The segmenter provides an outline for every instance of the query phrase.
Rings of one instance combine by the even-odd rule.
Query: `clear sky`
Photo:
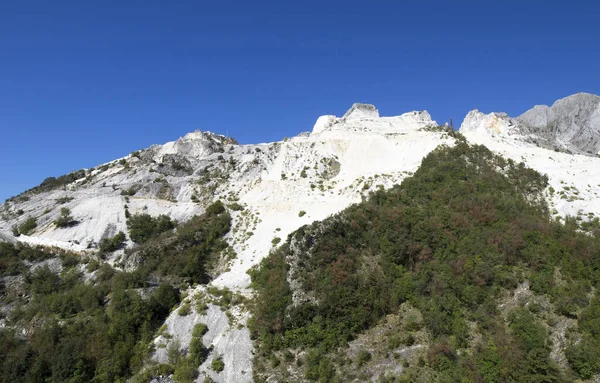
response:
[[[355,1],[153,1],[59,1],[18,1],[0,1],[0,201],[40,183],[44,178],[103,163],[156,143],[168,142],[196,129],[228,134],[242,143],[275,141],[310,129],[320,114],[342,115],[355,101],[375,104],[383,115],[396,115],[407,111],[427,109],[440,124],[452,118],[459,123],[469,110],[500,111],[516,116],[536,104],[551,104],[554,100],[581,91],[600,94],[600,6],[597,1],[520,0],[516,1],[414,1],[389,0]]]

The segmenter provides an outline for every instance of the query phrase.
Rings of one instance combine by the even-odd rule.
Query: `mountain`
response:
[[[544,148],[563,152],[596,156],[600,151],[600,97],[592,94],[578,93],[556,101],[551,107],[544,105],[537,105],[514,119],[503,113],[493,113],[488,117],[483,117],[476,111],[471,111],[467,116],[468,121],[461,126],[462,131],[476,132],[480,134],[489,134],[500,137],[511,137],[517,140],[531,143]],[[488,119],[486,129],[481,124],[483,120]]]
[[[596,156],[600,151],[600,142],[599,138],[600,128],[600,97],[592,94],[579,93],[556,101],[551,107],[543,105],[538,105],[519,116],[517,120],[524,124],[529,132],[543,138],[548,142],[553,142],[559,148],[571,151],[575,153],[587,153]]]
[[[311,130],[280,142],[240,145],[232,138],[198,130],[165,145],[156,145],[102,165],[43,181],[39,186],[10,199],[0,207],[0,241],[20,242],[15,251],[12,244],[4,246],[2,325],[28,337],[36,337],[35,317],[40,324],[56,315],[71,327],[95,317],[97,332],[127,333],[125,322],[137,329],[127,342],[115,335],[102,353],[74,361],[84,366],[82,376],[105,376],[107,382],[137,373],[139,381],[175,372],[175,379],[185,381],[200,370],[198,382],[206,377],[221,382],[240,382],[265,379],[304,380],[300,362],[339,357],[331,348],[311,351],[311,343],[301,343],[306,351],[265,344],[289,325],[281,312],[261,305],[270,302],[284,311],[296,306],[308,307],[293,325],[300,337],[309,316],[328,317],[320,303],[336,297],[322,295],[333,287],[319,284],[318,270],[344,260],[317,257],[311,261],[315,243],[325,243],[341,252],[361,249],[349,265],[339,264],[341,274],[378,270],[382,264],[369,262],[362,251],[381,252],[365,235],[393,224],[398,201],[417,208],[416,200],[404,200],[403,193],[413,194],[428,176],[446,179],[438,161],[456,164],[456,178],[463,172],[460,154],[486,166],[486,175],[464,172],[468,185],[496,181],[505,193],[484,197],[511,196],[505,202],[531,204],[538,209],[531,217],[510,216],[516,230],[524,219],[539,222],[558,219],[592,233],[600,213],[600,180],[598,151],[598,96],[579,94],[558,101],[551,107],[535,107],[516,119],[501,113],[469,112],[458,133],[438,125],[425,110],[382,118],[374,105],[354,104],[342,117],[320,116]],[[403,307],[383,305],[370,315],[350,313],[364,317],[359,326],[349,322],[350,329],[336,329],[335,341],[357,339],[371,347],[385,315],[415,315],[427,321],[427,309],[407,301]],[[376,371],[379,362],[382,374],[402,371],[394,361],[361,353],[364,360],[347,371]],[[527,279],[517,278],[518,285],[501,286],[540,298],[545,293],[535,285],[531,294]],[[424,182],[420,193],[440,202],[449,191]],[[37,358],[36,349],[27,351],[40,366],[40,376],[61,376],[59,372],[43,372],[55,361]],[[432,345],[426,327],[419,325],[413,349]],[[73,308],[65,308],[66,293],[73,297],[98,296]],[[551,350],[562,371],[569,370],[563,346]],[[472,220],[460,209],[436,218],[442,223],[449,215]],[[283,274],[270,274],[266,269],[281,270],[283,259],[292,268]],[[139,318],[116,313],[147,311],[143,325]],[[364,208],[377,211],[367,219],[352,212]],[[249,317],[271,319],[269,330]],[[115,359],[126,361],[111,370],[103,365]],[[51,348],[59,356],[65,346],[58,340]],[[383,279],[400,278],[384,268]],[[553,318],[566,327],[573,326],[559,315]],[[270,292],[264,280],[283,289]],[[391,286],[380,285],[372,291],[391,291]],[[24,245],[42,245],[45,250],[32,250]],[[356,342],[349,344],[357,356],[360,348]],[[493,152],[482,152],[476,144],[482,144]],[[84,349],[77,337],[64,338],[76,343]],[[492,199],[478,208],[495,206]],[[430,258],[417,259],[430,267]],[[335,363],[332,368],[339,371],[344,364]],[[563,246],[563,237],[551,239]],[[326,376],[331,367],[322,366]],[[551,335],[564,337],[564,331]],[[76,373],[66,368],[65,375]]]

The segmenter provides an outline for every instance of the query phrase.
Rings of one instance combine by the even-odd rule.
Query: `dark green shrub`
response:
[[[161,215],[157,217],[153,217],[147,214],[136,214],[131,216],[127,220],[127,224],[131,240],[137,243],[144,243],[153,236],[173,229],[175,226],[169,217],[165,215]]]
[[[221,356],[214,358],[211,363],[211,369],[218,373],[223,371],[225,367],[225,365]]]
[[[100,241],[99,245],[99,249],[102,253],[106,253],[113,252],[123,247],[123,245],[126,239],[124,232],[118,232],[116,235],[110,238],[105,238]]]
[[[360,350],[358,354],[356,359],[356,363],[359,368],[372,359],[372,357],[371,353],[365,350]]]
[[[134,196],[137,192],[138,188],[134,186],[131,186],[131,187],[127,189],[123,189],[121,192],[121,195],[126,196]]]
[[[189,358],[197,367],[201,365],[206,359],[208,357],[209,351],[204,345],[202,341],[202,337],[208,330],[207,326],[201,323],[196,325],[195,325],[189,347]]]
[[[231,210],[236,211],[243,211],[244,209],[244,207],[240,204],[236,202],[229,204],[228,206]]]
[[[174,376],[173,376],[176,381],[180,383],[193,383],[198,375],[198,368],[193,361],[188,359],[184,358],[175,366]]]
[[[73,200],[74,199],[73,197],[65,196],[66,197],[61,197],[57,199],[56,198],[56,203],[59,204],[64,204],[69,202]]]
[[[20,234],[27,235],[37,227],[37,221],[35,217],[29,217],[19,226],[18,230]]]
[[[78,223],[75,221],[71,215],[71,212],[69,208],[65,207],[63,207],[60,211],[60,216],[53,222],[55,223],[56,227],[63,228],[72,226]]]

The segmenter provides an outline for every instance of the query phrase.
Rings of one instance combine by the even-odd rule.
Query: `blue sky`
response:
[[[374,103],[385,116],[426,108],[438,122],[461,121],[469,110],[503,111],[516,116],[536,104],[551,104],[554,100],[580,91],[600,94],[600,22],[600,5],[593,1],[510,1],[283,1],[34,1],[1,1],[0,7],[0,201],[40,183],[47,176],[57,176],[83,167],[91,167],[156,143],[168,142],[196,129],[227,133],[242,143],[273,141],[311,129],[316,118],[323,114],[341,115],[355,102]]]

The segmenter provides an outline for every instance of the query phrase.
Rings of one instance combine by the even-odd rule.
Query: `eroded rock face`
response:
[[[357,119],[372,119],[379,118],[379,111],[374,105],[370,104],[354,103],[350,109],[345,113],[342,119],[346,120]]]
[[[556,101],[551,107],[544,105],[537,105],[517,118],[523,126],[523,130],[540,138],[542,142],[553,144],[560,149],[568,150],[574,153],[591,154],[596,155],[600,150],[600,97],[592,94],[584,93],[578,93]]]
[[[375,105],[355,103],[341,118],[334,115],[325,115],[318,118],[310,135],[316,135],[327,136],[336,131],[339,132],[334,134],[363,133],[386,134],[405,133],[409,131],[414,131],[429,126],[436,126],[437,124],[426,110],[408,112],[398,116],[380,116],[378,111]]]
[[[204,132],[197,130],[186,135],[173,142],[169,142],[163,145],[156,145],[151,148],[150,153],[153,160],[160,163],[170,156],[185,157],[193,162],[196,159],[204,158],[214,153],[223,153],[226,145],[237,145],[238,143],[232,138],[219,135],[209,132]]]
[[[0,242],[16,243],[16,239],[11,235],[7,233],[0,232]]]
[[[552,106],[538,105],[516,118],[512,118],[505,113],[494,113],[484,114],[477,110],[470,111],[465,118],[460,130],[463,134],[495,137],[504,139],[509,138],[538,146],[538,147],[575,154],[594,155],[600,153],[600,97],[592,94],[580,93],[556,101]]]
[[[464,134],[491,135],[490,136],[502,137],[517,136],[521,134],[519,122],[511,118],[505,113],[498,113],[494,112],[487,114],[485,114],[476,109],[469,112],[465,118],[460,128],[460,132]]]

